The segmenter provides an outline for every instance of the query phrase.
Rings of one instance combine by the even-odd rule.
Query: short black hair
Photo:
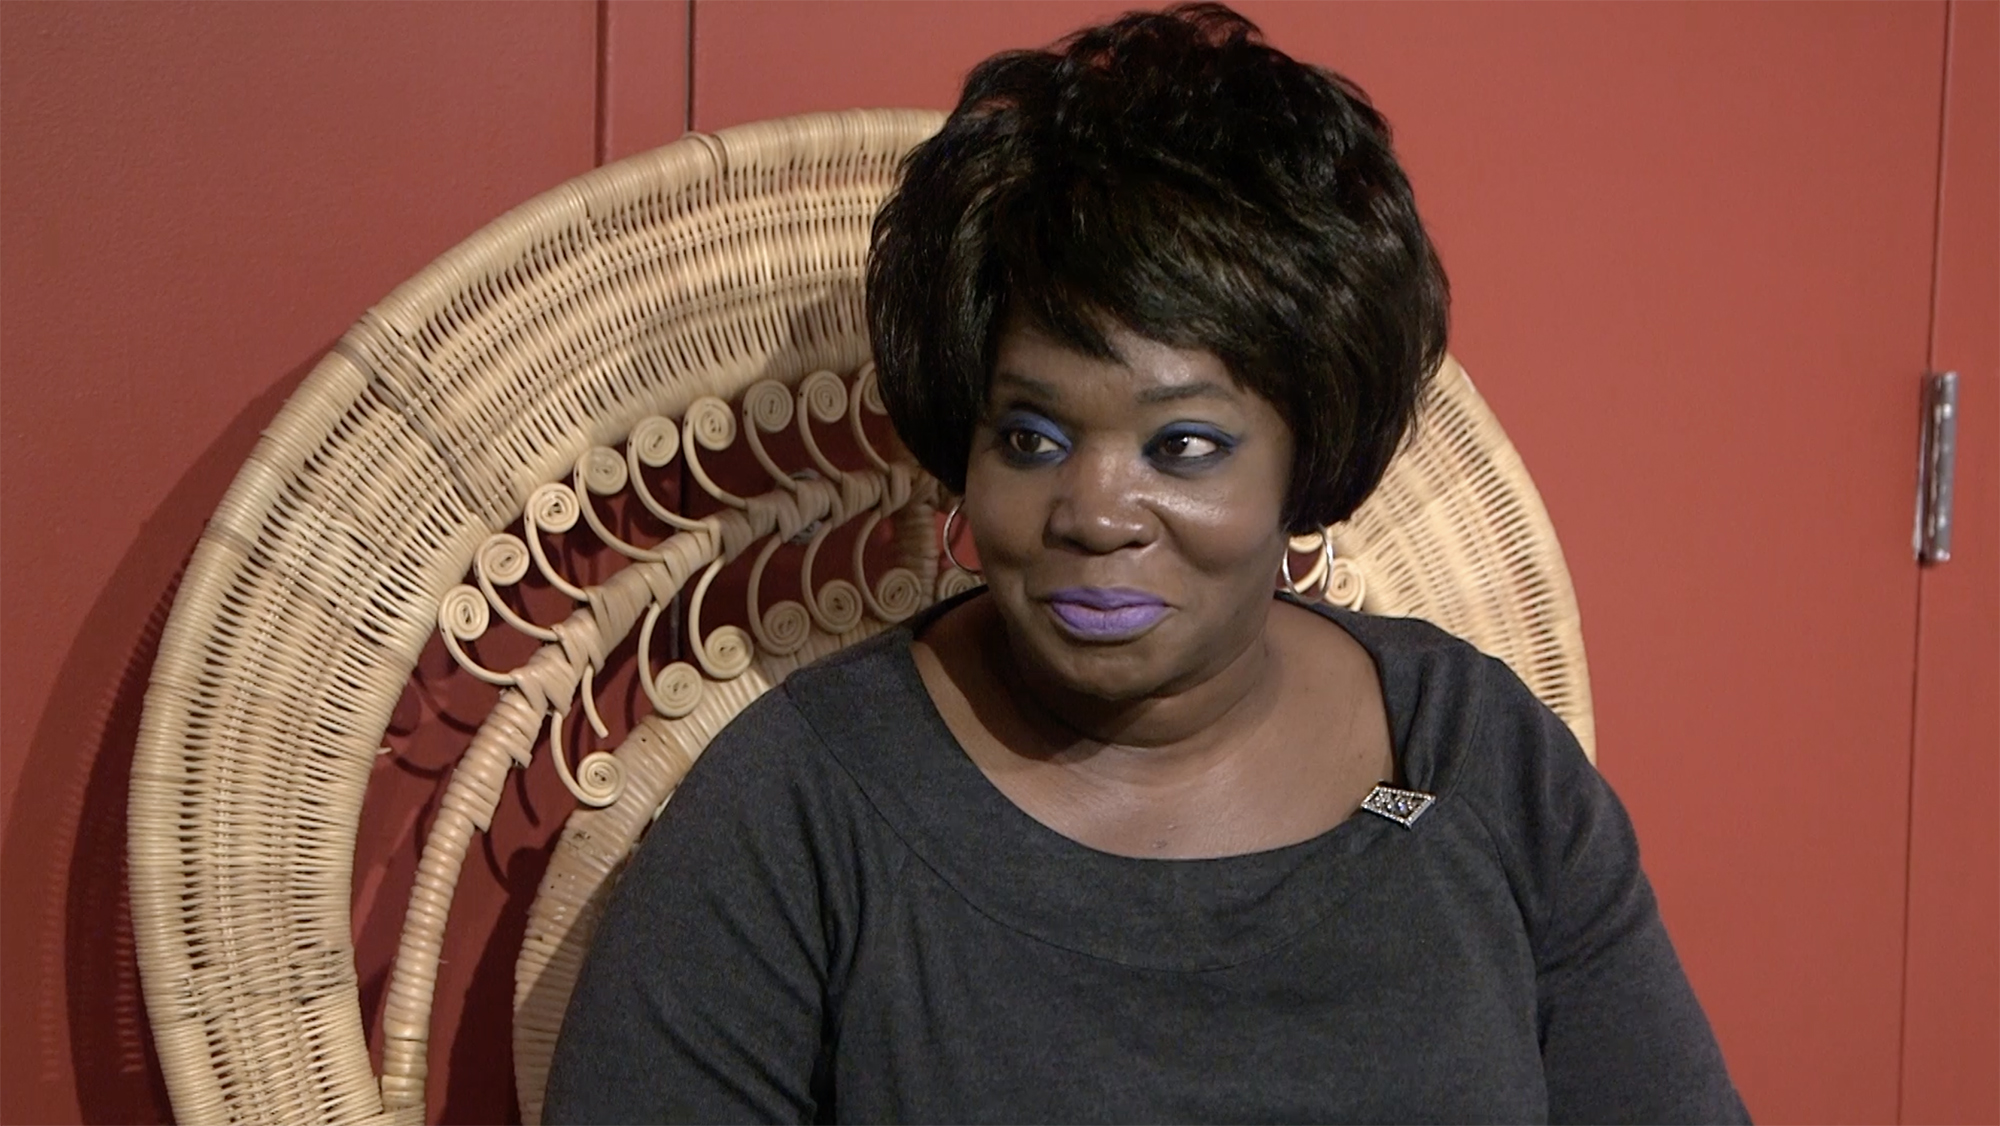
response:
[[[1243,386],[1272,403],[1294,431],[1296,452],[1285,512],[1287,530],[1301,532],[1345,520],[1374,489],[1412,424],[1424,386],[1443,358],[1448,322],[1448,282],[1392,150],[1389,126],[1352,81],[1268,47],[1254,24],[1218,3],[1132,14],[1074,33],[1048,49],[1002,52],[975,67],[943,129],[905,157],[901,184],[875,220],[867,281],[868,321],[882,395],[898,434],[920,463],[955,493],[963,490],[973,429],[983,414],[1001,330],[1014,316],[1084,354],[1115,360],[1105,329],[1115,324],[1160,343],[1215,353]]]

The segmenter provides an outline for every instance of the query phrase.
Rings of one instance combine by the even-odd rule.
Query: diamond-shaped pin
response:
[[[1400,789],[1379,783],[1361,802],[1360,808],[1388,819],[1409,828],[1436,800],[1433,795],[1417,791]]]

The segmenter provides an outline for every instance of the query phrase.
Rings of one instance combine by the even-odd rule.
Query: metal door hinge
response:
[[[1927,373],[1924,383],[1924,405],[1920,471],[1914,546],[1920,564],[1938,564],[1950,560],[1958,380],[1957,372]]]

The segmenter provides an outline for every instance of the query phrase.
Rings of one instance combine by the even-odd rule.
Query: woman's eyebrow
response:
[[[1197,380],[1192,382],[1153,387],[1140,391],[1135,397],[1136,402],[1143,405],[1198,399],[1233,401],[1239,397],[1236,390],[1218,382],[1207,380]],[[1005,369],[995,372],[989,392],[1003,391],[1029,400],[1050,404],[1060,402],[1062,395],[1053,383]]]
[[[1060,399],[1060,394],[1053,384],[1011,371],[1002,370],[995,373],[992,382],[992,388],[996,390],[1005,387],[1017,394],[1046,402],[1053,402]]]
[[[1137,402],[1148,404],[1205,398],[1233,401],[1237,396],[1231,389],[1210,380],[1148,388],[1137,395]]]

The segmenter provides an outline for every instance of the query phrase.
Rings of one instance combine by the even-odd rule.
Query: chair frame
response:
[[[284,406],[221,503],[188,568],[160,645],[132,769],[129,855],[135,932],[152,1029],[177,1117],[188,1122],[422,1122],[433,988],[457,875],[472,838],[489,826],[509,770],[529,764],[547,726],[581,710],[596,726],[590,685],[615,646],[686,594],[692,660],[643,676],[653,710],[615,750],[586,755],[573,771],[556,739],[547,753],[580,804],[556,846],[517,966],[515,1056],[523,1116],[535,1121],[554,1034],[603,898],[620,864],[712,733],[796,665],[865,635],[972,580],[937,568],[935,481],[867,447],[862,412],[880,410],[868,363],[861,283],[869,224],[905,153],[943,120],[931,111],[869,110],[786,119],[696,136],[587,174],[510,212],[404,284],[361,317]],[[1422,428],[1363,511],[1329,533],[1299,585],[1323,598],[1375,612],[1425,616],[1501,657],[1593,747],[1588,678],[1573,592],[1548,518],[1519,458],[1455,361],[1447,361],[1425,406]],[[359,1001],[348,901],[363,795],[394,706],[435,629],[468,669],[501,685],[500,700],[453,770],[425,844],[384,1008],[381,1075],[371,1066]],[[536,655],[514,670],[481,669],[463,649],[507,604],[495,591],[536,568],[552,579],[540,538],[574,528],[602,534],[592,498],[644,487],[639,472],[676,454],[722,507],[653,545],[624,544],[627,565],[599,585],[575,586],[570,617],[539,629]],[[898,562],[870,582],[855,547],[851,581],[812,585],[810,553],[800,602],[750,608],[749,628],[700,629],[701,600],[718,569],[749,555],[760,572],[770,547],[852,521],[891,523]],[[773,474],[770,492],[736,497],[701,472],[701,451],[728,447],[740,432]],[[816,481],[769,462],[757,437],[796,419],[819,467]],[[867,456],[858,468],[823,461],[810,428],[847,424]]]

